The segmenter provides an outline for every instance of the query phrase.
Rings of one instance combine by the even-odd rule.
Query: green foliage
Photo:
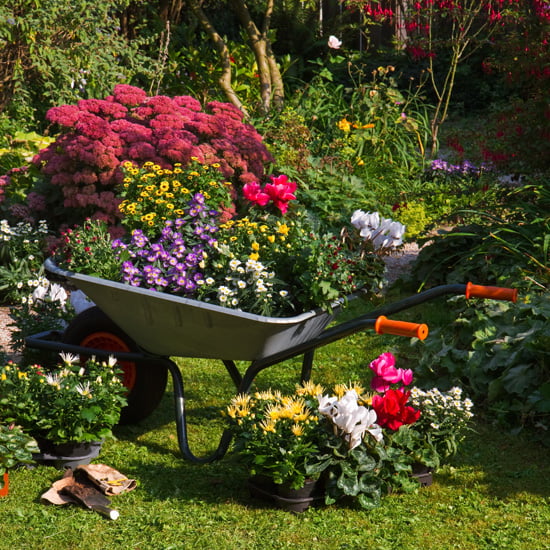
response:
[[[515,281],[516,286],[520,284],[527,286],[533,284],[543,288],[550,283],[550,269],[548,252],[550,244],[550,218],[547,214],[550,195],[545,184],[541,182],[525,186],[514,193],[509,201],[510,207],[496,214],[481,212],[464,212],[465,215],[475,215],[484,222],[461,227],[435,237],[432,243],[422,249],[413,268],[413,275],[424,284],[436,284],[444,282],[462,282],[471,278],[481,283],[494,283],[499,281],[505,284]]]
[[[0,138],[5,143],[5,147],[0,148],[0,174],[3,174],[14,168],[29,164],[35,154],[41,149],[46,147],[55,140],[51,137],[39,135],[35,132],[26,132],[19,130],[14,127],[12,131],[7,129]]]
[[[331,58],[327,64],[320,60],[313,62],[319,66],[317,74],[297,96],[296,112],[303,114],[313,132],[312,153],[316,156],[336,155],[361,171],[361,166],[378,165],[391,165],[395,171],[410,174],[423,166],[424,145],[428,132],[428,120],[425,106],[420,103],[418,95],[411,88],[405,91],[399,89],[394,74],[396,70],[394,66],[380,67],[370,72],[360,55],[352,55],[347,59],[341,55]],[[345,83],[339,82],[338,72],[342,76],[343,71],[347,71]]]
[[[3,474],[15,466],[33,463],[32,453],[39,451],[33,438],[28,435],[18,426],[0,424],[0,477],[0,490],[3,486]]]
[[[393,215],[395,219],[406,226],[406,236],[409,241],[425,234],[425,230],[434,223],[434,216],[428,212],[428,209],[425,202],[417,200],[419,201],[412,201],[397,205],[395,212]]]
[[[550,418],[550,366],[549,362],[550,344],[550,305],[546,295],[531,294],[525,297],[525,303],[512,304],[490,303],[478,303],[475,308],[464,308],[454,322],[433,330],[428,341],[417,345],[421,353],[418,368],[419,375],[425,382],[434,381],[446,388],[458,382],[466,387],[476,403],[484,404],[492,414],[503,422],[516,428],[529,425],[547,426]]]
[[[2,81],[8,82],[0,95],[0,105],[8,107],[7,113],[12,118],[26,122],[33,120],[40,125],[48,108],[64,103],[73,103],[80,99],[102,97],[111,91],[114,83],[126,82],[139,75],[147,75],[156,62],[141,54],[143,39],[126,40],[120,33],[116,10],[121,10],[128,6],[128,0],[102,1],[78,0],[69,4],[63,0],[54,0],[48,3],[48,9],[35,0],[7,0],[0,9],[0,53],[6,61],[1,70]]]

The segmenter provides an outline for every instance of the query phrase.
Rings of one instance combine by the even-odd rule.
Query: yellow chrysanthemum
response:
[[[276,421],[267,419],[266,419],[261,422],[260,422],[259,426],[264,433],[269,433],[267,432],[276,433]]]
[[[292,433],[297,437],[299,437],[303,436],[304,433],[304,429],[302,425],[298,424],[294,424],[291,429]]]
[[[287,236],[289,232],[289,226],[288,228],[287,224],[282,224],[278,223],[277,232],[281,234],[282,235]]]
[[[254,395],[255,398],[259,400],[267,400],[265,401],[274,400],[274,397],[275,399],[273,392],[270,390],[266,390],[268,391],[256,392]]]
[[[302,396],[309,396],[313,397],[324,394],[324,388],[320,384],[316,384],[310,380],[304,382],[303,381],[301,385],[297,385],[296,390],[296,394]]]

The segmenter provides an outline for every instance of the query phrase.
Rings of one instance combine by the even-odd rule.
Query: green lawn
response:
[[[250,499],[245,485],[246,474],[231,453],[217,463],[199,466],[184,461],[178,449],[171,393],[169,388],[159,408],[142,425],[116,428],[117,441],[106,442],[99,460],[138,480],[138,487],[132,492],[113,498],[113,506],[121,512],[116,522],[75,506],[62,508],[40,504],[40,496],[63,472],[43,466],[30,470],[22,469],[12,472],[9,497],[0,500],[0,549],[103,550],[113,548],[149,550],[188,549],[350,549],[391,550],[499,549],[538,550],[550,549],[550,468],[547,449],[530,442],[526,436],[514,436],[480,420],[451,466],[445,467],[434,476],[434,484],[413,494],[386,496],[380,508],[368,512],[344,505],[312,508],[301,514],[292,514]],[[215,448],[223,422],[219,414],[233,392],[224,368],[212,361],[179,360],[187,389],[190,441],[193,450],[199,454]],[[395,338],[357,334],[323,348],[317,353],[313,379],[324,384],[360,378],[372,359],[395,344]],[[299,361],[290,361],[262,372],[257,383],[262,387],[290,388],[299,374]]]

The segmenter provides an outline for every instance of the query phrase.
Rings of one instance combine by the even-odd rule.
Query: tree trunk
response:
[[[231,77],[231,66],[230,53],[225,42],[216,30],[201,7],[200,0],[186,0],[189,6],[208,35],[214,44],[220,56],[222,64],[222,73],[218,81],[221,88],[228,100],[237,107],[248,117],[247,111],[232,86]]]
[[[273,53],[268,35],[269,31],[272,12],[273,12],[274,0],[268,0],[264,14],[264,20],[261,32],[252,19],[245,0],[231,0],[231,4],[249,38],[252,50],[253,50],[258,68],[260,81],[261,106],[263,114],[267,114],[270,110],[273,103],[279,110],[284,100],[284,88],[281,74]]]

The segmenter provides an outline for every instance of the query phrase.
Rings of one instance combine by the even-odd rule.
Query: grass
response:
[[[369,512],[343,505],[313,508],[298,516],[250,499],[245,485],[246,473],[231,453],[216,463],[198,466],[183,461],[178,447],[170,386],[159,408],[141,425],[116,428],[117,441],[107,441],[98,460],[139,481],[136,490],[113,498],[113,505],[121,514],[115,522],[76,506],[58,507],[40,504],[40,497],[63,472],[45,466],[12,471],[9,497],[0,500],[1,535],[0,549],[47,550],[107,550],[113,548],[158,550],[183,549],[330,549],[413,550],[497,550],[501,549],[538,550],[550,549],[550,468],[547,449],[531,442],[526,435],[514,436],[478,419],[476,428],[452,463],[435,473],[433,485],[414,494],[386,496],[380,508]],[[215,447],[224,423],[219,414],[232,394],[231,382],[219,364],[210,361],[181,359],[180,363],[186,384],[190,445],[197,454],[206,453]],[[328,386],[335,381],[361,378],[369,362],[380,353],[396,346],[396,338],[360,333],[320,349],[316,355],[313,379]],[[291,360],[260,373],[257,386],[291,389],[300,372],[299,360]],[[397,356],[406,356],[406,345]]]

